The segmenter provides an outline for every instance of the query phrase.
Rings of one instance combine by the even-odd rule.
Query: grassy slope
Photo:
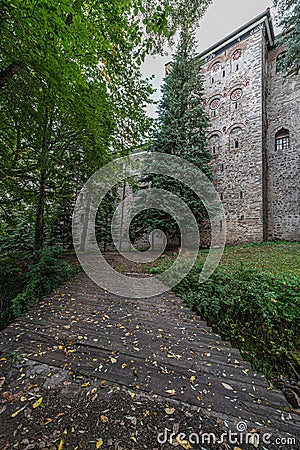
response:
[[[288,275],[290,274],[300,277],[300,243],[291,243],[279,242],[275,243],[253,244],[249,245],[228,247],[225,250],[221,261],[220,266],[225,267],[223,266],[235,267],[239,265],[246,267],[256,268],[268,272],[275,274],[283,273]],[[207,251],[201,251],[199,255],[199,261],[204,261],[207,253]]]

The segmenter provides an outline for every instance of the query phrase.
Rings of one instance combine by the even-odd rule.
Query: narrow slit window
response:
[[[235,149],[239,148],[239,141],[237,140],[235,140],[234,145]]]

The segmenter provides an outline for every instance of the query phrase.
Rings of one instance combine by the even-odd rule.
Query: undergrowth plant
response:
[[[281,374],[292,375],[300,371],[300,330],[299,326],[300,312],[300,284],[299,277],[290,273],[273,273],[257,268],[242,265],[237,263],[227,266],[221,265],[215,273],[205,283],[199,284],[199,275],[203,266],[203,262],[197,262],[192,271],[173,289],[176,294],[183,298],[187,305],[195,311],[224,339],[228,340],[241,351],[243,357],[251,361],[253,367],[270,377]],[[162,265],[151,269],[151,273],[161,274],[170,264],[170,259],[166,258]]]
[[[78,268],[70,265],[65,261],[61,260],[60,256],[62,252],[62,248],[56,246],[40,250],[35,253],[33,262],[26,273],[26,284],[25,289],[12,300],[12,305],[13,313],[16,317],[39,301],[42,297],[49,294],[57,287],[74,276],[78,272]]]

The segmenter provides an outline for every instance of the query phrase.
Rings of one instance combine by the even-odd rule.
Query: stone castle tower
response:
[[[300,139],[299,123],[300,119],[300,74],[285,79],[280,70],[280,58],[285,49],[276,47],[274,41],[274,33],[270,11],[268,10],[199,55],[203,62],[205,105],[211,120],[207,139],[213,158],[213,169],[216,188],[219,193],[226,212],[227,243],[232,244],[276,239],[293,241],[299,239],[299,161]]]

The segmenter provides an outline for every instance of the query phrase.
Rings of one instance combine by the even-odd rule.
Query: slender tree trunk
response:
[[[35,232],[35,236],[34,249],[39,250],[43,248],[44,240],[44,217],[45,213],[46,193],[46,183],[48,175],[47,166],[47,162],[49,146],[51,136],[51,132],[53,123],[53,119],[52,115],[48,121],[48,107],[46,107],[44,128],[42,140],[42,145],[40,163],[40,173],[39,186],[38,199],[36,213]]]
[[[42,168],[40,172],[39,188],[39,192],[37,208],[36,216],[35,233],[35,244],[34,246],[35,250],[39,250],[43,248],[44,234],[44,215],[45,211],[46,189],[46,182],[47,176],[46,169]]]
[[[85,199],[83,215],[82,216],[83,224],[83,228],[81,238],[80,247],[80,251],[84,252],[85,250],[86,242],[88,234],[88,230],[89,218],[91,202],[91,197],[89,192],[87,192],[87,198]]]

